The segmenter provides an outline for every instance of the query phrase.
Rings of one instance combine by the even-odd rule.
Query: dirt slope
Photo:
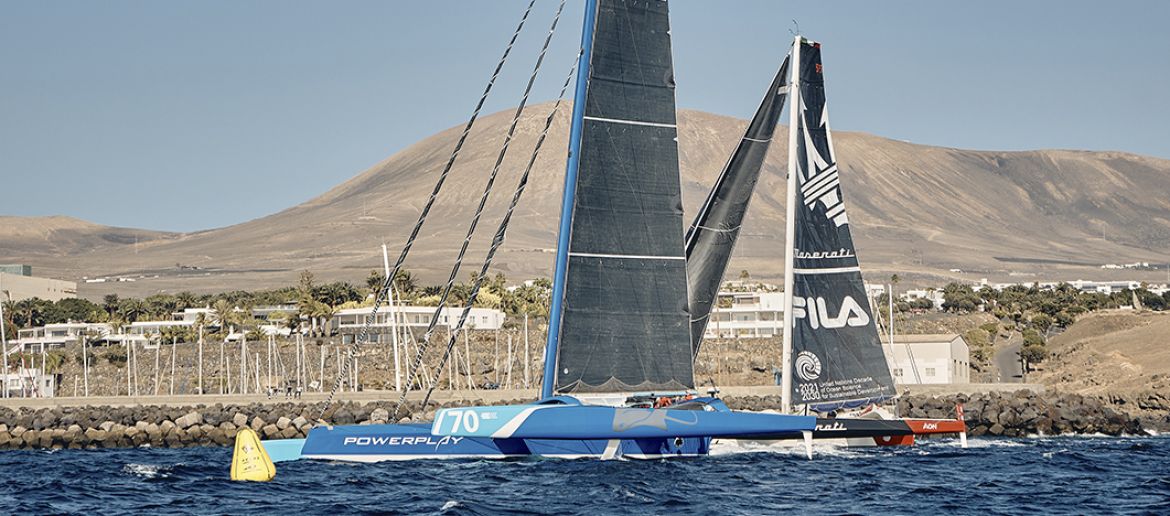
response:
[[[894,271],[911,281],[1019,277],[1108,278],[1100,263],[1163,261],[1170,252],[1170,161],[1120,153],[1066,151],[990,152],[922,146],[861,133],[835,132],[834,138],[861,262],[871,277],[886,277]],[[163,291],[266,287],[294,283],[299,269],[312,269],[320,278],[359,281],[381,262],[379,246],[385,240],[394,253],[403,241],[459,133],[455,127],[417,143],[308,202],[254,221],[199,233],[174,235],[86,226],[28,235],[12,229],[27,222],[0,219],[0,262],[32,262],[41,272],[64,278],[106,275],[138,275],[139,282],[82,286],[83,295],[98,296],[111,287],[132,295]],[[431,280],[445,275],[501,141],[511,112],[501,112],[480,120],[407,266]],[[522,205],[512,223],[508,242],[497,259],[498,269],[515,278],[549,275],[560,199],[568,121],[566,111],[557,118]],[[779,144],[771,151],[731,269],[748,269],[758,278],[779,279],[783,234],[785,145]],[[680,113],[680,157],[686,210],[693,214],[744,128],[744,120],[685,110]],[[471,257],[481,256],[551,105],[543,103],[528,110],[520,127]],[[176,264],[200,266],[198,271],[177,269]],[[776,141],[787,141],[783,129]]]
[[[1151,391],[1170,392],[1170,313],[1150,312],[1138,312],[1130,310],[1102,312],[1088,315],[1079,320],[1064,333],[1051,339],[1049,345],[1053,355],[1043,366],[1045,370],[1037,376],[1041,382],[1069,391],[1087,394],[1113,394]]]

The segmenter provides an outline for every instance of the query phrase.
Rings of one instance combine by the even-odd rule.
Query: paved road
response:
[[[997,382],[1004,383],[1023,383],[1023,372],[1019,357],[1022,341],[1016,340],[996,352],[993,360],[999,376]]]

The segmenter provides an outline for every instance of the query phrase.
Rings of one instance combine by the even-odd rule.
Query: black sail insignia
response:
[[[799,50],[799,98],[793,100],[793,109],[798,109],[796,144],[796,201],[793,306],[792,365],[793,404],[819,405],[852,401],[867,403],[893,396],[895,390],[863,282],[845,208],[827,115],[820,44],[804,40]]]
[[[571,233],[555,384],[557,392],[621,392],[693,388],[693,359],[691,353],[675,109],[675,95],[667,3],[661,0],[604,0],[599,3],[591,53]]]
[[[740,229],[785,103],[789,61],[786,57],[740,141],[718,178],[687,233],[686,240],[687,273],[689,284],[692,353],[697,356],[713,305],[739,234]]]

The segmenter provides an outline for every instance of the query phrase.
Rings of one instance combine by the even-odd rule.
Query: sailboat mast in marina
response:
[[[795,405],[840,406],[864,406],[896,395],[864,286],[845,207],[829,124],[820,44],[797,36],[793,43],[790,88],[791,97],[788,165],[785,261],[782,403],[786,413]]]

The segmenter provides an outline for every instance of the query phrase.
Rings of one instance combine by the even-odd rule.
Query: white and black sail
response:
[[[828,122],[820,44],[801,39],[794,49],[798,93],[793,98],[795,133],[790,142],[795,158],[791,161],[789,202],[793,203],[789,228],[793,235],[793,248],[789,250],[791,274],[791,314],[785,317],[791,321],[790,379],[793,405],[841,404],[852,401],[868,403],[894,395],[895,389],[879,339],[871,307],[865,291],[847,216]]]
[[[567,259],[557,332],[550,331],[550,349],[556,349],[555,390],[559,392],[624,392],[648,390],[680,390],[694,387],[687,294],[671,42],[667,3],[661,0],[602,0],[598,5],[591,43],[586,50],[588,81],[583,99],[579,92],[576,102],[583,103],[578,156],[575,184],[565,195],[572,203]]]
[[[740,141],[719,176],[688,231],[686,238],[687,271],[689,284],[692,353],[697,356],[713,305],[739,234],[740,229],[785,103],[787,88],[789,59],[786,57]]]

